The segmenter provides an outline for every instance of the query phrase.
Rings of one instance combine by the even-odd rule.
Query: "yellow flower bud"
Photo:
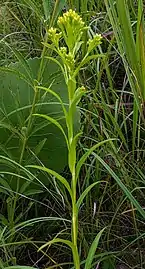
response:
[[[100,34],[96,34],[93,38],[94,39],[89,39],[87,43],[88,45],[88,54],[90,52],[96,47],[101,44],[102,36]]]

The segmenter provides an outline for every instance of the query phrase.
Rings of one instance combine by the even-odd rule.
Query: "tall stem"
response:
[[[79,255],[77,242],[78,238],[78,211],[76,201],[76,180],[75,173],[73,173],[72,176],[72,242],[74,246],[75,251],[74,255],[73,259],[74,258],[75,269],[80,269],[80,260]]]
[[[72,242],[74,246],[74,250],[73,257],[74,261],[75,269],[80,269],[80,261],[78,247],[78,213],[77,204],[76,189],[77,185],[76,174],[76,163],[75,161],[72,165],[70,162],[70,158],[69,161],[69,165],[71,168],[72,180],[71,184],[72,194]],[[74,136],[74,132],[73,128],[74,122],[75,109],[72,109],[71,104],[72,106],[72,100],[74,92],[75,92],[76,82],[74,79],[72,84],[72,82],[68,84],[69,105],[69,112],[68,110],[69,118],[69,123],[68,134],[69,146],[70,146],[69,150],[70,150]],[[76,156],[76,147],[74,144],[74,153]],[[71,152],[68,153],[71,154]]]
[[[76,246],[77,244],[77,237],[78,231],[77,218],[77,214],[76,199],[76,189],[75,178],[72,178],[72,193],[73,197],[72,206],[72,240],[74,245]]]

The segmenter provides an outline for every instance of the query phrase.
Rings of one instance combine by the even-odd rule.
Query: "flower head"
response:
[[[66,56],[67,52],[67,48],[65,47],[60,47],[59,52],[64,56]]]
[[[88,45],[88,53],[89,53],[96,47],[101,44],[102,36],[100,34],[96,34],[93,38],[94,39],[89,39],[87,43]]]
[[[59,41],[62,35],[62,33],[61,32],[57,33],[57,29],[52,27],[48,30],[48,36],[52,43],[54,43],[54,44],[58,49],[59,43]]]
[[[63,14],[63,16],[58,18],[58,24],[61,28],[62,25],[67,27],[66,23],[67,24],[71,24],[70,25],[72,24],[73,26],[77,26],[78,29],[80,29],[84,27],[84,22],[83,22],[81,17],[74,11],[71,8],[70,10]]]
[[[71,9],[70,10],[63,14],[63,16],[58,18],[58,25],[61,30],[63,34],[63,36],[68,47],[69,51],[69,52],[74,53],[74,51],[73,51],[77,42],[79,42],[82,36],[84,30],[86,29],[85,24],[82,20],[82,19],[76,12]]]
[[[61,56],[61,59],[62,57],[64,63],[65,63],[69,70],[69,71],[71,70],[73,71],[75,64],[75,60],[73,54],[69,52],[67,54],[67,48],[65,47],[61,47],[59,50],[59,52]]]

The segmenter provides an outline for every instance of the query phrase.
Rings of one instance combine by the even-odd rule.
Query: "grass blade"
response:
[[[77,202],[77,203],[78,211],[84,199],[91,189],[96,185],[102,182],[103,181],[97,181],[99,182],[95,182],[91,184],[91,185],[86,188],[79,198]]]
[[[128,189],[123,183],[120,179],[109,166],[110,165],[107,165],[101,157],[94,153],[94,155],[99,162],[104,166],[109,173],[115,180],[122,190],[127,197],[130,201],[135,207],[144,219],[145,219],[145,212],[141,206],[131,193]]]
[[[92,243],[90,248],[89,251],[86,261],[85,265],[85,269],[91,269],[91,267],[95,253],[99,243],[100,238],[105,228],[103,228],[97,235],[94,240],[93,243]]]
[[[116,139],[108,139],[103,141],[102,141],[92,147],[85,153],[84,154],[78,162],[76,168],[76,178],[78,178],[80,170],[82,166],[85,162],[86,160],[89,156],[94,151],[99,147],[108,142],[115,140]]]

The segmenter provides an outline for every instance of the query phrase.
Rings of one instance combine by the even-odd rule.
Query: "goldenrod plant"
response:
[[[64,13],[62,17],[59,17],[57,22],[58,28],[51,27],[48,31],[48,43],[44,43],[44,45],[55,52],[59,57],[47,57],[48,60],[51,60],[58,64],[62,71],[68,91],[68,107],[64,105],[59,95],[50,89],[42,86],[37,86],[37,88],[46,91],[46,92],[55,96],[61,104],[65,119],[67,128],[67,134],[64,130],[58,120],[44,114],[33,114],[36,116],[44,118],[59,128],[64,136],[67,145],[68,153],[68,164],[71,174],[71,184],[62,176],[56,172],[43,166],[30,166],[33,168],[39,169],[53,175],[58,181],[62,183],[67,190],[71,199],[72,209],[72,218],[71,241],[62,239],[57,237],[40,247],[41,250],[50,245],[56,243],[63,243],[70,247],[72,251],[75,269],[80,269],[80,252],[78,248],[78,214],[82,203],[85,197],[92,188],[100,182],[95,182],[85,189],[81,196],[77,198],[77,185],[81,168],[89,155],[98,147],[110,140],[103,141],[94,146],[85,153],[78,161],[76,160],[77,146],[77,142],[83,132],[74,133],[74,119],[78,104],[80,101],[82,96],[87,93],[87,89],[83,86],[77,88],[77,76],[83,66],[92,59],[103,56],[99,54],[95,55],[91,53],[101,42],[102,38],[100,34],[96,34],[93,38],[87,41],[87,53],[81,60],[81,50],[83,42],[83,35],[88,29],[80,16],[74,11],[70,9],[68,12]],[[90,269],[93,259],[99,240],[104,229],[97,234],[97,235],[90,248],[86,261],[85,269]]]

